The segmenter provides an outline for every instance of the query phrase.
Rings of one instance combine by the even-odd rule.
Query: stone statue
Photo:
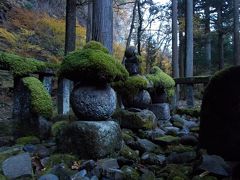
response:
[[[125,67],[129,73],[130,76],[133,75],[139,74],[140,73],[139,68],[139,61],[137,57],[137,55],[136,48],[132,46],[130,47],[128,47],[125,52],[125,56],[123,60],[123,63]]]

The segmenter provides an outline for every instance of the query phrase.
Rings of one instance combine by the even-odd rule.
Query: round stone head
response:
[[[139,61],[137,57],[137,53],[136,48],[131,46],[132,47],[127,48],[125,52],[125,56],[123,64],[125,65],[125,67],[129,73],[129,75],[134,75],[139,74]]]

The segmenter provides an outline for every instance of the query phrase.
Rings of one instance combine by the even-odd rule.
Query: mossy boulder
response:
[[[199,133],[200,143],[203,148],[207,149],[208,153],[222,156],[226,160],[232,160],[236,161],[240,160],[240,154],[238,153],[240,150],[240,138],[239,134],[240,124],[240,83],[239,85],[240,77],[240,66],[233,66],[218,72],[213,76],[205,90],[202,103],[200,117],[200,131]]]
[[[8,69],[12,72],[14,76],[23,76],[31,74],[29,73],[34,73],[47,70],[54,70],[58,69],[59,66],[57,64],[47,63],[49,62],[44,62],[31,58],[27,58],[19,56],[14,54],[2,52],[0,52],[0,64]]]
[[[22,137],[17,139],[16,142],[16,144],[22,145],[31,144],[39,144],[40,143],[40,139],[34,136],[25,136],[27,137]]]
[[[31,110],[32,112],[47,118],[50,118],[52,115],[53,109],[53,105],[51,97],[47,91],[44,87],[41,81],[34,77],[26,77],[22,79],[23,83],[28,89],[30,91],[31,99]]]
[[[149,81],[153,83],[153,87],[154,87],[152,91],[155,92],[157,92],[159,88],[163,87],[166,91],[168,98],[172,97],[174,95],[175,91],[174,86],[175,88],[175,82],[172,77],[167,74],[160,69],[159,67],[155,66],[151,69],[151,70],[150,74],[147,74],[146,77]]]
[[[114,113],[113,118],[117,120],[122,128],[133,129],[153,129],[156,127],[157,121],[156,117],[153,112],[152,112],[148,110],[133,109],[125,110],[119,109]]]
[[[91,82],[98,83],[107,82],[107,83],[120,80],[124,80],[128,77],[128,73],[124,67],[116,60],[111,55],[106,53],[102,50],[97,50],[100,48],[94,48],[90,45],[93,44],[90,42],[91,44],[86,44],[85,48],[81,50],[78,50],[68,54],[63,61],[60,69],[59,74],[62,78],[63,77],[67,78],[76,82],[80,81],[87,82]]]

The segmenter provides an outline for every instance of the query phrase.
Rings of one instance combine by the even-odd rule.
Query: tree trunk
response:
[[[239,33],[239,0],[234,0],[234,61],[235,65],[240,65],[240,47],[239,40],[240,42]]]
[[[130,45],[132,34],[134,27],[135,20],[136,14],[136,9],[138,1],[139,0],[135,0],[132,14],[132,20],[129,33],[126,44],[126,50]]]
[[[206,15],[205,20],[206,18],[205,27],[205,38],[206,36],[205,43],[205,52],[206,58],[207,70],[208,74],[211,74],[211,42],[210,27],[210,10],[209,6],[206,5],[205,10],[205,17]]]
[[[66,26],[65,43],[65,55],[69,52],[73,51],[75,50],[76,34],[76,0],[67,0],[66,13]]]
[[[92,40],[92,17],[93,9],[93,5],[92,1],[89,1],[88,4],[88,12],[87,25],[86,42],[88,42]]]
[[[193,0],[186,0],[186,38],[186,64],[185,73],[185,77],[192,77],[193,75]],[[193,87],[192,85],[188,85],[187,90],[187,104],[189,107],[193,107],[194,105]]]
[[[179,67],[178,50],[178,4],[177,0],[172,0],[172,63],[173,77],[175,78],[179,78]],[[177,105],[177,103],[179,95],[179,85],[178,85],[175,90],[175,94],[173,98],[173,107],[175,108]]]
[[[65,55],[70,52],[75,50],[76,34],[76,0],[67,0],[66,13],[66,24],[65,43]],[[70,110],[70,90],[71,84],[69,80],[65,79],[59,79],[58,82],[58,113],[61,114],[68,114]]]
[[[219,5],[217,8],[218,20],[217,18],[218,34],[218,52],[219,66],[219,70],[224,68],[224,57],[223,42],[222,21],[222,5]]]
[[[101,42],[109,51],[111,54],[113,51],[113,10],[112,6],[113,0],[94,0],[93,3],[93,15],[92,34],[92,38],[93,40]]]
[[[141,4],[140,0],[138,0],[137,7],[138,5],[138,12],[139,24],[137,34],[137,46],[138,54],[141,55],[141,41],[142,29],[143,19],[141,9]]]
[[[173,72],[173,76],[174,78],[178,78],[179,76],[179,67],[178,50],[178,20],[177,16],[178,16],[177,4],[177,0],[172,0],[172,60]]]

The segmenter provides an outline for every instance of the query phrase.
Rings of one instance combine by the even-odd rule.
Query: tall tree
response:
[[[188,77],[192,77],[193,75],[193,0],[186,0],[186,17],[185,15],[186,21],[186,31],[185,29],[186,35],[186,59],[185,76]],[[187,88],[187,105],[190,107],[194,106],[193,87],[192,85],[188,85]]]
[[[239,3],[240,1],[238,0],[234,0],[234,64],[236,65],[240,65],[240,44],[239,40],[240,42],[239,33]]]
[[[138,21],[139,25],[138,24],[137,35],[137,46],[138,54],[141,55],[141,40],[142,32],[143,20],[143,16],[141,8],[142,5],[141,0],[138,0],[137,4],[138,10],[138,19],[139,17]]]
[[[136,16],[136,12],[137,4],[139,0],[135,0],[134,5],[132,12],[132,20],[129,33],[126,44],[126,48],[128,48],[130,44],[133,30],[134,30],[134,25]]]
[[[91,0],[89,0],[88,5],[88,10],[87,25],[87,31],[86,35],[87,33],[86,37],[86,41],[89,42],[92,38],[92,18],[93,8],[93,4]]]
[[[222,12],[223,6],[221,2],[217,5],[217,21],[218,37],[218,53],[219,65],[219,69],[223,69],[224,67],[224,52],[223,45],[224,47],[223,42],[224,42],[223,37],[224,36],[223,29],[223,23],[222,14],[223,16]]]
[[[178,50],[178,19],[178,10],[177,6],[178,4],[177,0],[172,0],[172,57],[173,73],[173,77],[178,78],[179,76],[179,67]]]
[[[172,64],[173,76],[174,78],[178,78],[179,76],[179,68],[178,45],[178,4],[177,0],[172,0]],[[173,99],[173,103],[176,107],[179,94],[179,84],[176,88],[175,95]]]
[[[113,6],[113,0],[93,0],[93,15],[92,20],[93,18],[92,25],[92,40],[98,41],[102,43],[109,51],[111,54],[113,51]]]
[[[76,0],[67,0],[66,9],[66,22],[65,41],[65,55],[70,52],[75,50],[76,34]],[[65,114],[69,113],[70,109],[70,89],[71,83],[69,80],[65,79],[59,79],[58,86],[58,113],[61,114]]]
[[[205,2],[204,7],[205,5],[204,9],[205,17],[205,53],[207,68],[208,74],[211,74],[211,36],[210,32],[211,34],[210,25],[210,7],[209,3]]]

